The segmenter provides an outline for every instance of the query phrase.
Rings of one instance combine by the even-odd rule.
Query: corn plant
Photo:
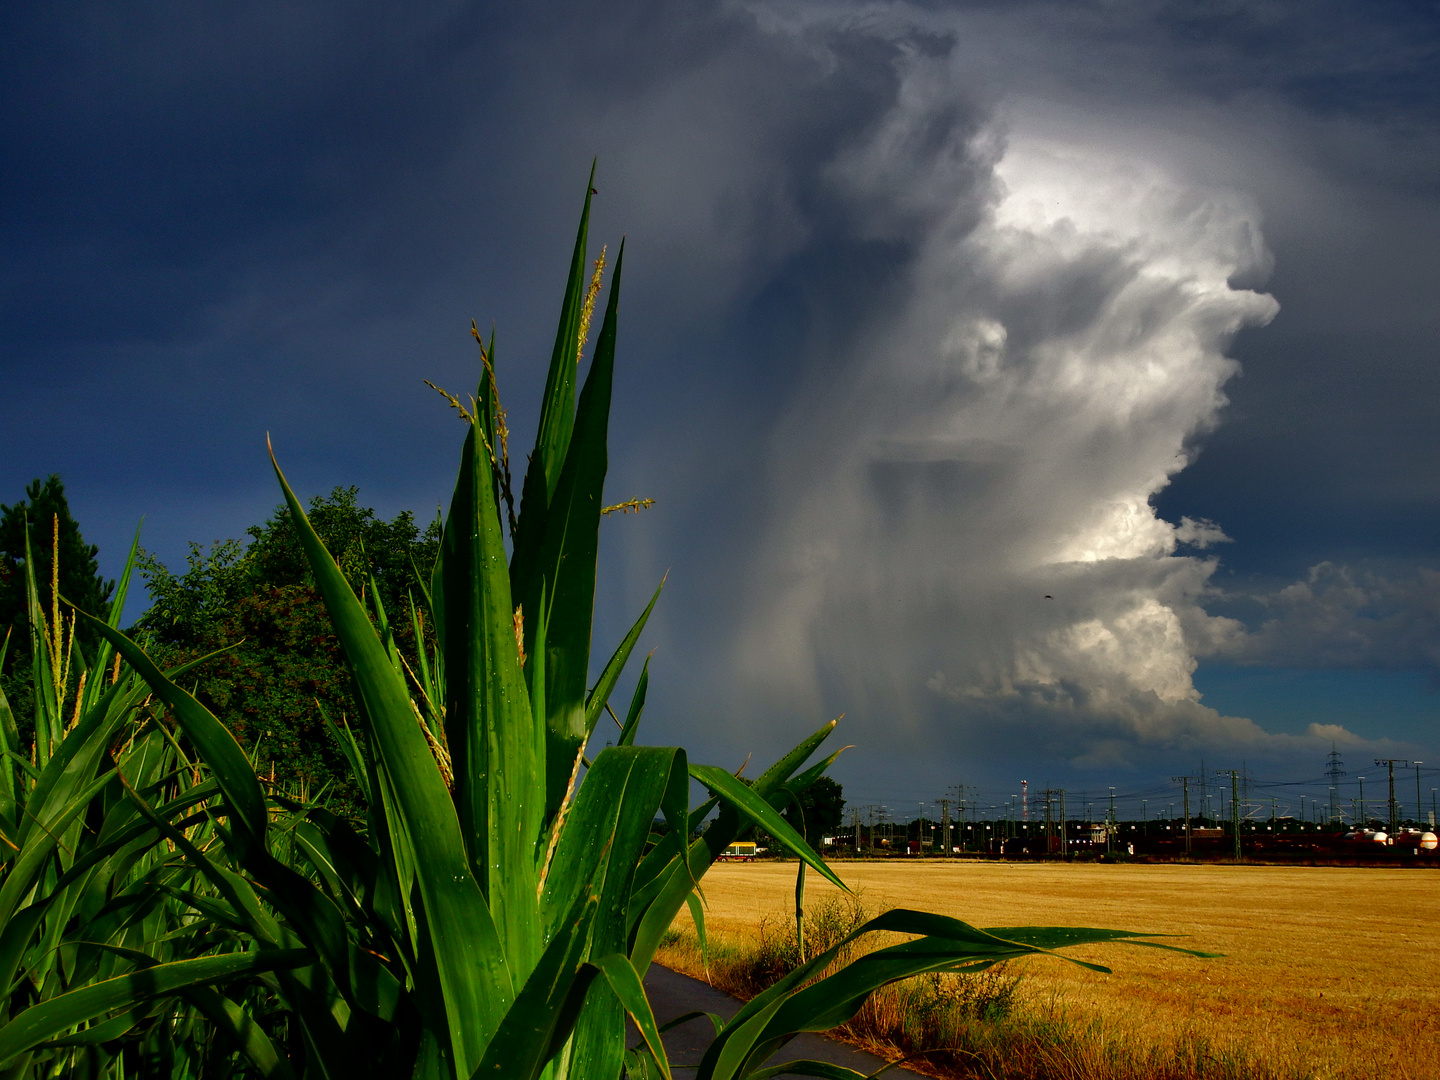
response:
[[[195,866],[166,839],[173,835],[201,847],[215,840],[213,824],[200,807],[220,793],[181,753],[170,734],[143,711],[149,688],[103,644],[87,662],[75,642],[75,622],[62,614],[54,580],[47,616],[28,549],[25,567],[34,692],[33,738],[25,745],[8,701],[0,694],[0,1020],[0,1058],[5,1076],[200,1076],[207,1062],[213,1069],[235,1049],[221,1032],[244,1038],[234,1023],[241,1009],[213,987],[216,982],[251,976],[285,958],[260,955],[214,920],[196,916],[208,905]],[[117,626],[134,560],[133,547],[106,628]],[[58,578],[58,543],[53,565]]]
[[[536,438],[515,510],[505,421],[496,386],[494,341],[481,342],[481,379],[468,405],[447,394],[466,425],[457,478],[436,563],[410,611],[421,646],[413,664],[399,653],[376,592],[348,579],[316,535],[277,463],[274,470],[354,677],[358,716],[329,718],[369,806],[364,826],[266,792],[243,748],[222,723],[113,625],[87,619],[164,705],[210,774],[212,845],[197,844],[143,799],[130,801],[205,887],[188,897],[196,924],[240,943],[232,954],[153,965],[160,988],[94,999],[14,1035],[0,1031],[0,1061],[55,1042],[60,1032],[126,1015],[165,993],[209,991],[224,978],[266,989],[284,1012],[286,1037],[256,1010],[267,1002],[232,992],[207,1012],[254,1074],[272,1077],[534,1078],[604,1080],[671,1072],[642,980],[662,936],[687,904],[703,940],[699,880],[741,829],[759,825],[806,867],[845,887],[778,811],[824,772],[835,754],[807,766],[835,726],[828,722],[748,786],[725,769],[690,762],[682,749],[636,744],[649,675],[642,670],[616,745],[587,758],[586,748],[639,639],[659,590],[590,684],[592,623],[624,245],[616,258],[602,325],[582,386],[578,371],[601,284],[600,264],[586,286],[587,195],[568,277]],[[826,1029],[851,1017],[873,988],[931,970],[970,970],[1062,945],[1133,937],[1109,931],[1025,929],[989,933],[943,917],[896,910],[858,929],[920,935],[828,973],[835,949],[816,955],[722,1026],[699,1071],[704,1080],[777,1075],[765,1062],[798,1031]],[[223,961],[239,965],[187,983],[183,965]],[[707,787],[711,798],[691,809],[690,782]],[[641,1035],[636,1047],[625,1047],[627,1015]]]

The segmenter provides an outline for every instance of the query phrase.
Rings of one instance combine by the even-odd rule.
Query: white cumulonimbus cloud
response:
[[[1235,621],[1210,615],[1199,605],[1216,563],[1202,550],[1227,538],[1215,523],[1159,518],[1150,501],[1186,463],[1195,439],[1217,423],[1238,365],[1225,352],[1238,330],[1271,320],[1279,306],[1269,296],[1231,283],[1261,279],[1269,265],[1256,210],[1242,194],[1200,186],[1131,148],[1033,133],[1021,114],[996,127],[940,135],[948,88],[944,64],[912,60],[893,108],[878,129],[834,159],[828,181],[857,216],[865,239],[911,245],[904,283],[874,312],[785,419],[774,442],[773,518],[735,653],[746,684],[758,699],[808,713],[838,706],[851,711],[853,738],[909,750],[941,728],[974,749],[1020,740],[1077,763],[1125,763],[1135,749],[1280,748],[1260,727],[1205,707],[1192,681],[1197,655],[1224,652],[1245,632]]]

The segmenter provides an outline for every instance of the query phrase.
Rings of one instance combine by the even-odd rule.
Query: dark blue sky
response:
[[[56,471],[110,574],[143,515],[143,544],[175,566],[189,544],[240,535],[278,502],[263,450],[266,431],[298,491],[353,484],[379,512],[429,511],[447,495],[459,431],[421,379],[461,388],[475,380],[469,320],[496,325],[502,386],[519,432],[532,421],[585,171],[598,155],[595,244],[629,238],[610,493],[659,498],[650,514],[608,524],[601,651],[667,568],[672,576],[654,633],[654,740],[680,740],[720,763],[771,752],[844,710],[853,750],[840,774],[863,802],[931,797],[962,776],[1001,797],[1020,775],[1076,786],[1143,785],[1198,762],[1317,777],[1332,739],[1356,762],[1393,754],[1440,758],[1440,423],[1440,11],[1434,3],[487,5],[483,4],[7,5],[0,19],[0,503],[17,500],[29,479]]]

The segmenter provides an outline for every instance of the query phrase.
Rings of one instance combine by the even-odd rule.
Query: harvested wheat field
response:
[[[949,915],[979,925],[1084,925],[1188,935],[1175,943],[1226,955],[1219,959],[1200,959],[1143,948],[1111,946],[1074,950],[1075,954],[1115,969],[1109,977],[1043,957],[1023,962],[1027,1000],[1035,1007],[1057,1006],[1070,1020],[1103,1026],[1108,1041],[1162,1047],[1183,1034],[1235,1051],[1280,1077],[1440,1077],[1440,1040],[1435,1019],[1440,1008],[1440,874],[1424,870],[1171,864],[1157,865],[933,863],[840,862],[836,868],[872,911],[900,905]],[[718,864],[704,880],[710,938],[735,940],[758,934],[762,920],[776,927],[792,913],[795,863]],[[807,902],[836,891],[812,873],[807,876]]]

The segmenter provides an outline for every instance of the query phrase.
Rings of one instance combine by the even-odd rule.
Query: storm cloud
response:
[[[263,433],[307,493],[353,482],[380,512],[428,511],[445,497],[456,434],[420,379],[461,387],[475,376],[468,321],[496,322],[501,380],[518,431],[532,419],[584,173],[599,155],[594,238],[628,246],[610,492],[658,498],[656,510],[607,526],[597,649],[604,653],[668,569],[671,578],[653,623],[652,737],[737,765],[748,750],[773,751],[839,711],[866,756],[841,777],[928,786],[1040,762],[1057,777],[1171,772],[1202,753],[1313,771],[1330,742],[1422,749],[1434,728],[1409,722],[1360,738],[1339,721],[1282,730],[1241,695],[1223,711],[1206,704],[1206,671],[1344,670],[1365,678],[1436,670],[1435,537],[1440,515],[1436,271],[1440,218],[1436,19],[1408,5],[1156,3],[768,3],[372,7],[255,5],[244,14],[166,4],[8,9],[0,182],[0,477],[11,501],[29,478],[58,470],[110,573],[142,513],[147,546],[178,562],[188,543],[238,535],[275,505]]]

